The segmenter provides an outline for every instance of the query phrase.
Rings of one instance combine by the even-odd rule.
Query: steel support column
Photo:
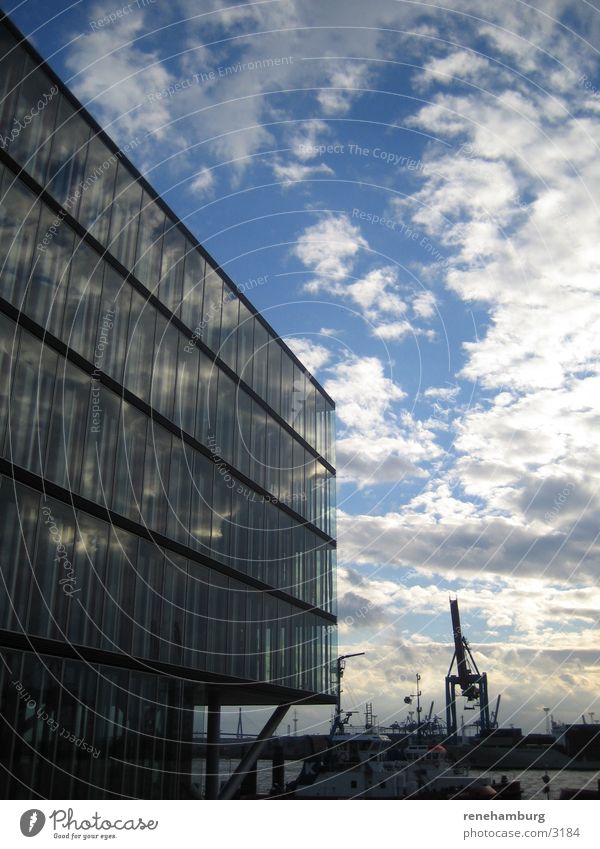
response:
[[[290,706],[288,703],[277,707],[250,748],[244,756],[235,771],[231,776],[218,796],[219,799],[232,799],[239,789],[244,778],[255,766],[260,754],[270,739],[285,716]]]

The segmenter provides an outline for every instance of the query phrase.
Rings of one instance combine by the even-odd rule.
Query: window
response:
[[[159,290],[159,298],[172,312],[179,316],[183,297],[184,255],[186,244],[184,235],[167,218],[163,240],[161,275]],[[199,260],[196,272],[200,280],[202,278],[201,259],[198,253],[194,251]],[[190,268],[194,263],[190,261]]]
[[[279,412],[281,407],[281,363],[282,349],[275,340],[271,338],[268,344],[268,375],[267,402],[272,409]]]
[[[166,417],[172,420],[173,416],[174,395],[177,379],[177,357],[180,334],[176,328],[157,312],[154,351],[155,360],[152,371],[152,384],[150,398],[150,404]]]
[[[150,528],[160,533],[164,533],[166,527],[167,499],[172,435],[167,431],[150,419],[148,434],[148,444],[146,448],[142,504],[143,522]]]
[[[13,372],[15,366],[18,343],[17,326],[11,321],[0,313],[0,454],[8,456],[9,451],[3,451],[5,431]]]
[[[219,370],[217,391],[216,443],[216,452],[228,462],[232,462],[234,455],[233,446],[236,387],[231,379]]]
[[[111,212],[110,235],[108,248],[111,252],[128,270],[133,268],[134,264],[142,194],[141,185],[137,182],[124,164],[120,161],[118,164],[114,200]]]
[[[204,299],[202,313],[202,320],[200,325],[202,332],[202,339],[214,352],[218,352],[220,341],[221,313],[223,301],[223,283],[216,271],[207,262],[204,283]]]
[[[237,297],[231,289],[225,285],[223,291],[220,344],[218,353],[220,357],[234,372],[236,368],[237,336],[237,332],[239,312],[239,301]]]
[[[14,117],[15,127],[19,131],[8,144],[8,149],[11,156],[40,183],[44,185],[51,140],[54,130],[58,99],[58,89],[42,71],[38,70],[32,59],[27,55]]]
[[[187,559],[166,551],[162,593],[161,620],[159,632],[160,636],[160,659],[164,661],[179,665],[183,664],[183,647],[185,627],[186,586],[187,580]]]
[[[146,445],[147,417],[131,405],[123,401],[118,434],[117,458],[113,491],[113,510],[139,522],[139,505],[141,501],[141,496]]]
[[[237,336],[238,340],[237,363],[236,372],[248,385],[253,386],[253,353],[254,331],[255,319],[247,307],[240,300],[239,305],[239,323]]]
[[[119,383],[123,383],[123,373],[127,347],[132,294],[132,288],[112,267],[105,263],[102,293],[98,321],[98,326],[93,339],[93,358],[95,366],[99,371],[104,371]]]
[[[173,442],[169,473],[167,515],[167,535],[187,545],[191,544],[188,538],[190,524],[190,510],[193,464],[193,451],[181,440],[174,437]]]
[[[61,95],[59,103],[56,129],[53,136],[48,168],[46,189],[77,219],[85,170],[86,147],[90,134],[90,128],[83,118],[76,112],[65,97]]]
[[[179,346],[174,411],[174,422],[185,432],[191,435],[195,434],[196,407],[198,387],[198,376],[200,355],[198,350],[194,345],[190,345],[187,338],[178,332],[178,340]]]
[[[43,206],[38,233],[38,249],[35,254],[26,296],[24,311],[47,330],[55,335],[59,335],[62,327],[63,313],[69,274],[69,266],[74,246],[74,234],[65,221],[56,226],[56,216]],[[45,245],[44,250],[39,250],[40,243]]]
[[[3,581],[3,590],[0,594],[0,628],[22,632],[26,624],[27,606],[30,593],[31,570],[29,559],[33,559],[36,530],[40,513],[40,495],[6,477],[0,477],[0,536],[2,540],[3,549],[0,561],[0,571]]]
[[[88,359],[94,361],[97,336],[98,317],[102,292],[102,283],[103,263],[96,252],[83,242],[79,242],[72,258],[64,312],[61,337],[69,346]]]
[[[87,153],[79,214],[82,222],[103,245],[107,244],[111,210],[117,167],[117,158],[98,137],[92,136],[87,146]]]
[[[161,273],[162,240],[165,218],[164,214],[158,205],[147,193],[143,191],[136,253],[135,276],[154,294],[158,294],[157,289]]]
[[[266,330],[257,318],[254,318],[254,346],[252,384],[254,390],[263,399],[268,400],[267,377],[268,347],[268,341],[269,337]]]
[[[18,45],[13,36],[6,30],[4,26],[0,26],[0,126],[11,129],[1,146],[5,147],[11,135],[17,133],[17,127],[13,123],[13,119],[16,103],[19,93],[19,85],[23,77],[23,67],[25,59],[25,53]]]
[[[163,577],[164,567],[164,555],[161,549],[151,542],[140,539],[138,556],[136,563],[135,586],[134,617],[132,649],[134,655],[155,660],[159,660],[159,651]]]
[[[78,512],[77,517],[73,558],[73,567],[78,593],[74,595],[70,607],[67,633],[70,641],[79,644],[97,647],[100,643],[100,636],[102,628],[102,608],[104,591],[105,571],[109,534],[109,525],[84,513]]]
[[[203,324],[204,320],[203,304],[204,290],[204,271],[205,265],[204,260],[196,248],[186,240],[184,244],[185,255],[183,285],[183,299],[181,307],[181,319],[191,329],[200,328],[199,332],[204,340]]]
[[[66,359],[60,358],[55,388],[49,432],[45,477],[68,489],[79,491],[79,482],[83,457],[86,424],[88,418],[90,399],[90,378]]]
[[[36,201],[35,196],[7,171],[4,178],[0,200],[0,239],[3,246],[3,259],[0,268],[0,295],[19,309],[25,295],[31,267],[31,260],[36,238],[37,226],[41,205]]]
[[[124,384],[132,393],[145,401],[149,403],[154,353],[154,342],[156,311],[138,292],[134,290],[132,296],[128,338],[128,347],[125,368]]]
[[[19,351],[15,367],[9,412],[8,449],[10,458],[17,464],[39,475],[42,473],[41,464],[46,452],[47,436],[58,356],[22,329]]]
[[[119,432],[121,403],[120,398],[97,380],[93,378],[91,383],[90,400],[85,418],[86,426],[85,444],[80,483],[80,491],[83,496],[109,508],[112,503],[112,490],[115,468],[115,460],[117,441]]]

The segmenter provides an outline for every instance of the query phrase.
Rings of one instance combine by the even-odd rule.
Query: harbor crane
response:
[[[446,686],[446,710],[447,732],[449,738],[455,737],[458,729],[457,722],[457,697],[456,688],[460,687],[460,695],[466,699],[465,709],[473,710],[479,706],[479,718],[478,722],[480,733],[484,733],[493,727],[490,715],[488,695],[487,674],[480,672],[461,628],[458,599],[450,599],[450,607],[453,630],[454,644],[454,654],[445,680]],[[456,661],[456,673],[452,670]],[[497,711],[493,718],[495,723],[497,716]]]

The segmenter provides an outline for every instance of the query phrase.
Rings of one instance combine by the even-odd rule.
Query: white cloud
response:
[[[198,173],[191,183],[191,189],[199,195],[210,193],[214,186],[215,180],[214,175],[211,170],[206,169]]]
[[[319,221],[305,229],[299,237],[293,252],[298,259],[315,273],[316,279],[307,285],[307,291],[318,291],[321,286],[327,286],[345,279],[352,269],[357,255],[361,248],[367,247],[367,243],[361,235],[358,227],[351,222],[347,215],[326,214],[320,217]]]
[[[327,82],[330,88],[323,87],[318,95],[318,101],[325,115],[342,115],[348,112],[358,96],[362,94],[361,89],[367,88],[369,83],[369,73],[366,64],[348,63],[344,67],[333,70]]]
[[[294,336],[284,338],[285,343],[289,346],[311,373],[316,375],[319,370],[331,361],[331,353],[327,348],[311,339],[304,337]]]
[[[276,179],[281,180],[285,185],[289,185],[306,180],[318,175],[333,175],[334,173],[332,169],[324,163],[317,165],[307,165],[300,163],[291,162],[286,165],[279,163],[274,163],[273,170]]]

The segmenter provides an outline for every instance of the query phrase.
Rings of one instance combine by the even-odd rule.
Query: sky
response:
[[[339,650],[367,652],[349,663],[344,682],[344,707],[361,711],[368,700],[382,723],[405,718],[404,696],[414,692],[414,674],[420,672],[424,701],[443,711],[443,683],[452,655],[448,594],[458,594],[464,627],[480,669],[488,672],[491,699],[502,693],[501,724],[544,730],[544,706],[562,721],[600,710],[599,558],[600,472],[600,306],[599,267],[600,11],[588,0],[408,2],[397,0],[268,0],[250,4],[218,0],[148,0],[63,3],[35,0],[4,9],[120,146],[140,138],[129,157],[337,400]],[[315,727],[328,708],[301,713],[301,728]]]

